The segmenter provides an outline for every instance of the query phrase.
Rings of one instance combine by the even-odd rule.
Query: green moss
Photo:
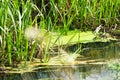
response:
[[[57,37],[58,39],[58,35],[54,36],[54,38],[52,40],[53,44],[54,43],[57,38],[56,44],[55,42],[55,45],[66,45],[69,44],[67,45],[71,44],[82,43],[95,42],[99,41],[100,42],[105,42],[110,40],[114,40],[113,39],[112,37],[105,38],[101,38],[94,40],[95,36],[96,37],[93,33],[92,31],[81,32],[79,31],[69,31],[67,35],[61,35],[58,40]]]

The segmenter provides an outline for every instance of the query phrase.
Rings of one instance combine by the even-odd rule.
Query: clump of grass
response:
[[[42,13],[46,13],[42,15],[44,15],[45,16],[40,18],[40,23],[41,27],[45,28],[49,30],[56,31],[56,28],[59,31],[61,31],[61,29],[65,31],[65,35],[69,29],[79,28],[77,29],[84,30],[91,30],[95,28],[96,26],[100,25],[100,23],[101,19],[106,21],[106,25],[107,27],[111,27],[110,25],[117,23],[119,24],[119,12],[120,8],[119,7],[120,1],[116,0],[118,1],[106,0],[107,1],[101,0],[89,0],[85,1],[81,0],[76,0],[68,1],[70,0],[65,0],[57,1],[52,0],[48,1],[42,1],[41,5],[37,5],[41,7],[40,9]],[[35,2],[37,3],[40,1]]]
[[[1,63],[0,64],[11,66],[15,64],[16,64],[21,61],[25,61],[26,62],[28,60],[29,56],[29,42],[26,38],[25,40],[24,34],[24,30],[31,25],[32,26],[31,12],[33,7],[33,5],[29,0],[25,2],[23,1],[22,0],[19,4],[18,1],[14,1],[4,0],[6,1],[1,1],[0,4],[1,4],[0,7],[0,13],[1,11],[0,15],[2,15],[2,17],[0,23],[0,30],[1,28],[0,32],[2,39],[1,50],[2,52],[0,56],[3,57],[0,60]],[[36,48],[32,48],[34,49]],[[31,50],[33,51],[35,50]]]

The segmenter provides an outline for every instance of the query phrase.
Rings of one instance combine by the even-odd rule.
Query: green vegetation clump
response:
[[[120,36],[120,30],[115,30],[111,33],[116,36]]]
[[[16,0],[1,0],[0,3],[0,66],[14,66],[22,61],[27,62],[28,60],[33,61],[33,59],[37,57],[42,58],[42,62],[47,62],[49,59],[49,51],[53,51],[52,50],[57,41],[59,43],[59,40],[62,35],[69,35],[68,31],[71,30],[78,29],[81,31],[92,30],[102,23],[99,22],[102,20],[106,21],[106,27],[110,28],[111,26],[110,25],[117,23],[119,26],[119,15],[120,9],[119,4],[120,6],[120,1],[118,0],[56,0],[25,0],[27,1],[21,0],[22,1]],[[25,33],[28,28],[29,30],[29,28],[33,29],[33,33],[35,33],[36,34],[34,35],[29,31],[28,31],[32,36],[33,37],[28,37],[24,36],[28,33]],[[58,35],[56,39],[55,37],[54,43],[51,39],[51,36],[48,36],[49,34],[54,36],[57,31]],[[44,31],[42,32],[42,36],[36,35],[37,34],[39,33],[39,29]],[[68,41],[69,43],[71,39],[72,41],[73,36]],[[83,39],[78,37],[78,40]],[[60,45],[58,44],[57,44],[58,47]],[[51,44],[52,42],[52,46],[51,48]]]
[[[119,59],[115,59],[117,60],[110,61],[108,62],[108,66],[111,70],[112,69],[119,71],[120,69],[120,64]]]

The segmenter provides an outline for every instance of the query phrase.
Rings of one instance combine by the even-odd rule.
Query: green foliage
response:
[[[4,55],[4,60],[0,60],[3,61],[3,64],[11,65],[14,64],[13,62],[25,60],[28,54],[28,41],[24,39],[23,32],[24,34],[24,29],[30,25],[32,21],[31,20],[31,15],[32,3],[28,1],[27,3],[26,1],[26,3],[22,1],[19,4],[17,0],[15,1],[5,0],[4,2],[4,0],[0,2],[1,6],[0,4],[0,13],[1,11],[0,15],[2,15],[0,22],[0,34],[3,40],[2,41],[1,47],[2,51],[2,55],[0,55],[2,58]],[[20,12],[21,10],[20,10],[22,6],[22,12]]]
[[[102,19],[106,21],[106,25],[109,27],[110,27],[109,25],[117,23],[119,23],[119,13],[120,9],[119,7],[120,1],[118,0],[113,0],[115,1],[111,0],[60,0],[56,1],[54,0],[50,0],[47,4],[43,3],[43,5],[47,5],[43,7],[40,9],[44,9],[47,11],[42,10],[44,14],[46,12],[48,12],[49,13],[45,14],[44,19],[46,19],[47,22],[46,23],[47,26],[45,27],[49,30],[58,28],[62,28],[61,27],[56,27],[57,26],[62,26],[62,27],[65,31],[68,31],[70,27],[74,25],[75,27],[80,29],[83,30],[87,30],[93,28],[94,28],[98,25],[100,25],[100,20],[102,20]]]

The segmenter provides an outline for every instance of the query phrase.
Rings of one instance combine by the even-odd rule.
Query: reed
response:
[[[4,0],[6,1],[1,1],[0,4],[1,2],[0,10],[2,13],[1,12],[2,17],[0,23],[1,32],[2,40],[3,41],[1,45],[2,51],[2,56],[4,56],[4,61],[2,62],[6,62],[3,64],[7,64],[10,65],[14,64],[14,62],[18,61],[18,63],[21,59],[21,61],[26,59],[27,58],[28,48],[28,41],[26,40],[24,40],[24,35],[23,37],[24,30],[27,26],[31,24],[31,18],[30,20],[31,15],[30,13],[30,9],[32,9],[30,1],[27,1],[26,4],[22,1],[21,3],[18,3],[18,0],[14,1]],[[21,4],[22,6],[23,4],[22,8],[23,7],[21,10]],[[22,11],[22,12],[19,11],[23,10]]]

